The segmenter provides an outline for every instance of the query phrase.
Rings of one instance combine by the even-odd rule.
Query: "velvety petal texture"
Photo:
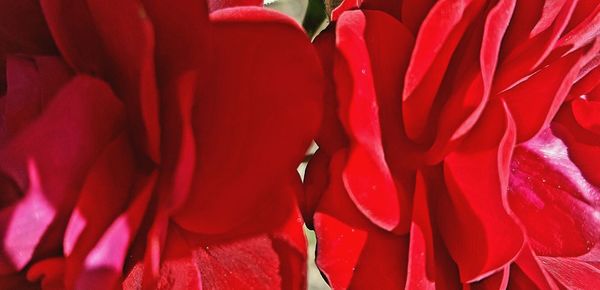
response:
[[[320,148],[308,165],[303,208],[305,219],[312,220],[317,237],[317,264],[332,289],[594,289],[600,280],[598,260],[600,161],[600,129],[598,56],[600,4],[596,1],[543,0],[387,1],[329,1],[332,24],[315,39],[328,82],[322,128],[316,140]],[[386,285],[381,279],[393,274],[396,280]],[[361,263],[372,265],[370,269],[360,268]]]
[[[321,123],[324,77],[317,52],[300,26],[294,20],[278,12],[262,8],[262,1],[160,1],[150,0],[96,1],[47,0],[18,2],[0,1],[0,272],[0,289],[304,289],[306,285],[306,242],[297,198],[304,190],[296,170]]]

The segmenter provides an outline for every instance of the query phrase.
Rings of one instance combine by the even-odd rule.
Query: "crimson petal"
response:
[[[337,25],[337,45],[341,58],[335,63],[334,74],[336,79],[338,100],[340,104],[341,119],[351,140],[351,149],[343,175],[344,183],[350,196],[361,212],[383,229],[390,230],[400,227],[399,231],[407,232],[409,216],[405,193],[399,192],[391,172],[386,163],[382,139],[374,69],[378,68],[386,71],[389,67],[372,65],[368,49],[373,49],[372,53],[393,53],[398,44],[394,42],[392,47],[386,47],[381,42],[377,48],[378,38],[372,34],[380,35],[380,29],[385,29],[401,40],[406,39],[402,33],[406,31],[394,18],[382,12],[376,11],[357,11],[345,12],[340,18]],[[390,94],[388,85],[380,85],[381,94]],[[386,80],[378,80],[383,84]]]
[[[159,139],[160,131],[158,121],[158,99],[154,71],[154,38],[152,26],[141,4],[136,0],[119,1],[91,0],[87,1],[59,0],[42,0],[41,4],[49,26],[57,45],[67,62],[78,71],[98,75],[111,83],[117,95],[124,100],[136,142],[141,145],[152,160],[159,162]]]
[[[347,153],[342,150],[333,156],[330,169],[331,179],[329,187],[323,196],[314,217],[314,223],[317,236],[317,264],[326,277],[333,289],[344,289],[355,287],[362,289],[366,287],[372,287],[378,289],[395,289],[406,282],[406,264],[408,249],[408,241],[406,236],[399,236],[385,231],[373,224],[356,208],[345,189],[342,180],[342,173]],[[376,280],[371,279],[375,275],[379,276]]]
[[[600,234],[597,230],[600,226],[600,219],[597,213],[600,206],[600,189],[586,180],[577,166],[570,160],[567,146],[561,139],[557,138],[552,130],[547,129],[537,137],[519,146],[515,150],[511,168],[511,176],[509,190],[509,200],[512,208],[526,228],[531,245],[538,255],[553,256],[576,256],[586,253],[594,245],[600,241]]]
[[[39,117],[20,134],[0,149],[0,171],[10,177],[25,194],[25,198],[12,206],[2,209],[0,222],[3,234],[3,245],[2,258],[10,260],[13,268],[20,269],[28,262],[42,237],[51,224],[57,225],[57,229],[48,233],[57,236],[48,237],[42,247],[46,249],[55,249],[63,236],[60,231],[66,224],[67,215],[73,207],[87,171],[102,150],[117,134],[123,128],[124,114],[122,105],[105,84],[88,77],[76,77],[62,89]],[[40,212],[31,216],[30,212]]]
[[[273,199],[270,195],[275,191],[303,158],[305,151],[318,128],[321,107],[322,85],[322,74],[317,55],[306,36],[293,20],[279,13],[255,7],[235,7],[216,11],[210,15],[215,31],[214,65],[210,78],[202,81],[206,86],[197,92],[197,98],[193,118],[197,150],[196,170],[190,195],[186,203],[174,217],[175,221],[185,229],[200,233],[223,233],[241,223],[256,210],[262,207],[263,201]],[[222,213],[227,208],[227,214]]]
[[[452,55],[468,25],[474,20],[483,7],[482,1],[448,1],[444,0],[435,4],[423,22],[418,35],[406,76],[403,94],[403,105],[402,109],[405,129],[407,135],[411,140],[421,143],[427,140],[426,129],[430,121],[431,110],[438,90]]]
[[[509,209],[506,193],[512,152],[515,142],[515,125],[505,105],[499,101],[488,106],[480,122],[466,138],[456,151],[448,155],[444,162],[444,174],[451,202],[443,211],[439,221],[441,231],[450,253],[459,266],[461,281],[466,282],[479,279],[499,269],[516,257],[524,242],[523,233]]]

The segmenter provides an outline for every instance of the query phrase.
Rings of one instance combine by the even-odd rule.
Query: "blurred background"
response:
[[[298,23],[304,27],[307,32],[311,37],[315,35],[328,24],[324,11],[323,0],[310,1],[308,0],[264,0],[265,7],[277,10],[295,19]],[[316,241],[314,231],[310,230],[305,227],[304,229],[308,240],[308,260],[307,264],[308,290],[328,290],[330,289],[323,279],[318,269],[315,264],[315,251]],[[298,171],[303,177],[306,166],[306,163],[302,163],[298,169]],[[315,143],[309,150],[309,154],[313,154],[317,147]],[[307,10],[309,11],[307,16]]]

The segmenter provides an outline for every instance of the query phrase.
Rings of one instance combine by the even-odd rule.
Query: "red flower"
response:
[[[300,289],[305,283],[305,242],[294,198],[301,185],[295,170],[319,124],[322,75],[317,55],[299,26],[281,14],[255,7],[221,9],[209,15],[204,1],[106,0],[72,1],[6,1],[0,1],[0,55],[7,74],[0,81],[7,94],[0,98],[0,229],[2,240],[0,254],[0,289],[39,288],[22,277],[25,271],[30,282],[41,281],[42,289],[111,289],[117,287],[124,276],[123,288],[198,289],[238,289],[252,287]]]
[[[598,92],[599,88],[600,6],[596,1],[371,1],[344,1],[333,13],[334,24],[315,39],[328,80],[324,121],[316,143],[321,147],[309,164],[302,207],[306,219],[317,233],[318,249],[317,263],[334,289],[458,289],[462,287],[500,289],[581,289],[600,284],[598,245],[600,241],[600,131]]]

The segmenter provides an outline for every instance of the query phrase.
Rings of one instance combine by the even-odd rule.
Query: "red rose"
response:
[[[495,289],[563,289],[581,289],[600,284],[598,247],[600,240],[600,146],[598,104],[597,96],[600,41],[600,5],[595,1],[371,1],[344,1],[333,13],[334,24],[315,39],[328,80],[324,121],[316,143],[321,147],[309,164],[302,207],[305,218],[318,234],[317,264],[334,289],[457,289],[464,287]]]
[[[301,187],[295,169],[319,125],[322,79],[318,57],[301,28],[290,19],[275,12],[254,7],[236,7],[208,13],[205,1],[135,0],[43,1],[0,1],[0,63],[6,67],[6,78],[0,78],[0,85],[7,93],[0,98],[0,228],[2,240],[0,255],[0,289],[40,287],[23,279],[25,271],[29,280],[47,289],[113,289],[123,280],[122,288],[215,289],[256,287],[298,289],[305,284],[305,242],[294,198]]]

